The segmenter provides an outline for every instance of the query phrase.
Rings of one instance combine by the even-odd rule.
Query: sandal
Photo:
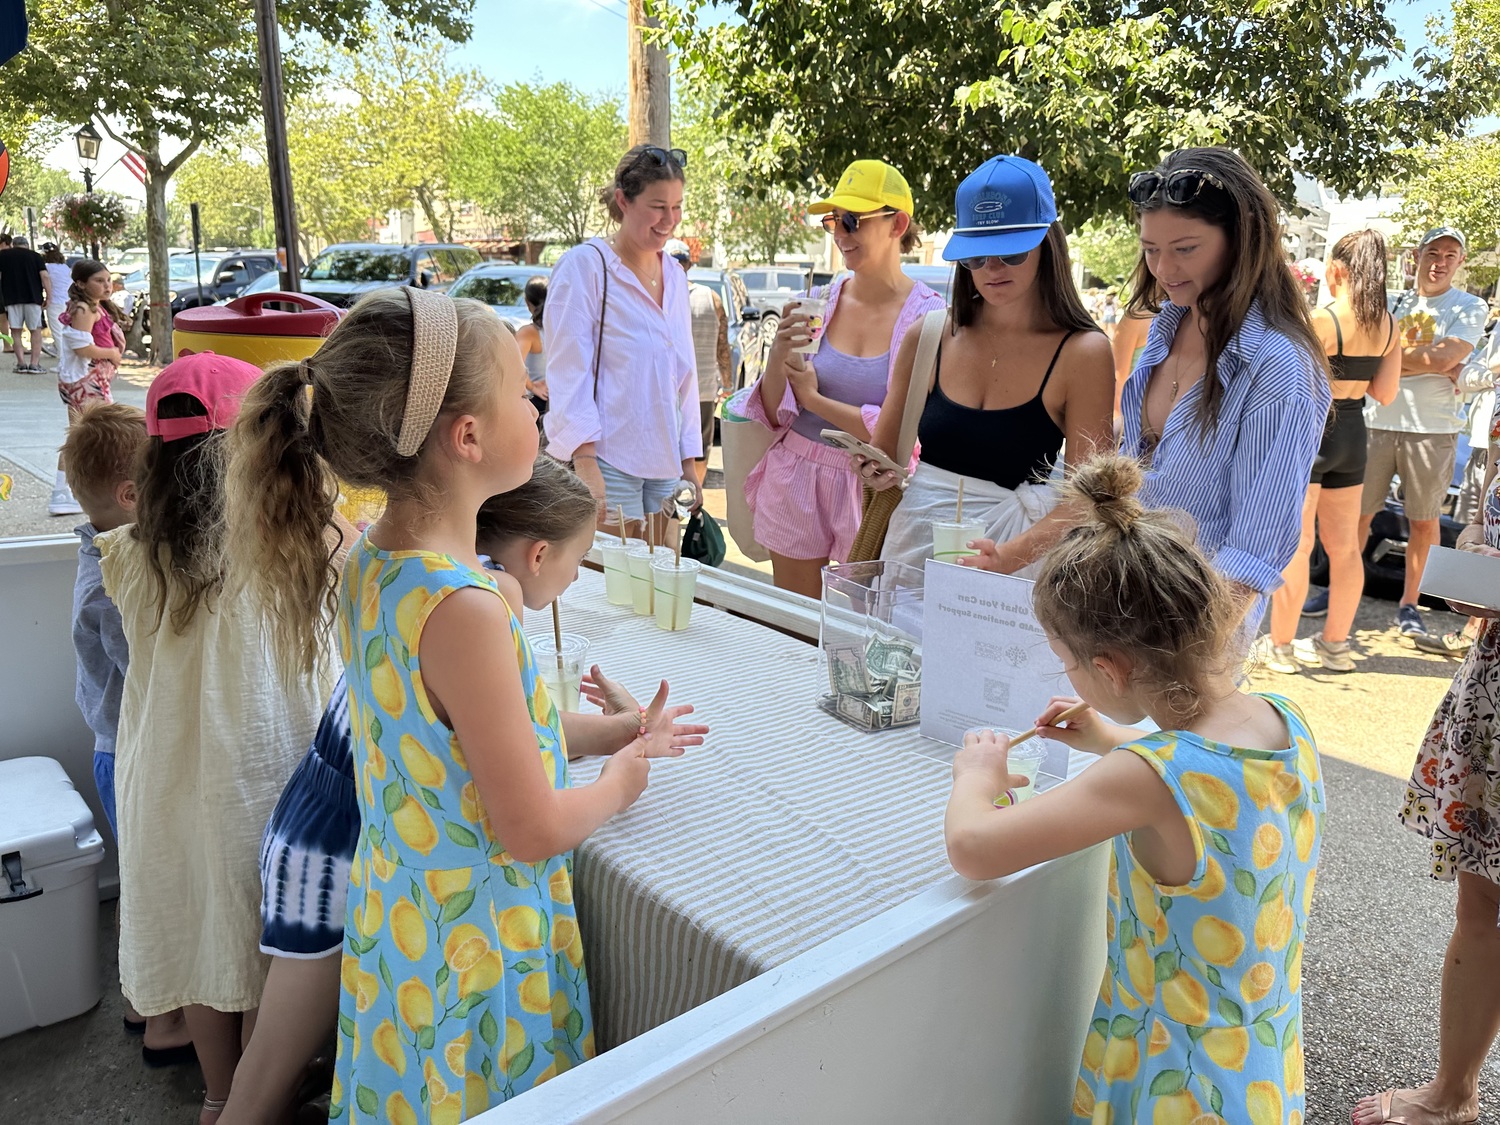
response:
[[[147,1021],[143,1019],[139,1021],[133,1021],[127,1017],[121,1017],[126,1033],[139,1036],[143,1036],[146,1029]]]
[[[1411,1119],[1405,1113],[1392,1117],[1391,1108],[1394,1097],[1399,1091],[1393,1087],[1372,1096],[1377,1100],[1380,1116],[1379,1121],[1370,1125],[1413,1125]],[[1461,1125],[1477,1125],[1480,1119],[1477,1115]]]
[[[189,1042],[175,1047],[157,1048],[142,1045],[142,1057],[146,1067],[159,1068],[197,1062],[197,1057],[193,1044]]]

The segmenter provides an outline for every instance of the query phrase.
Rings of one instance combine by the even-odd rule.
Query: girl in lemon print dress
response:
[[[514,340],[485,305],[399,287],[366,296],[345,317],[312,360],[272,368],[246,399],[231,461],[228,517],[242,579],[278,610],[267,638],[289,664],[313,659],[321,643],[322,609],[336,604],[336,639],[346,666],[356,788],[363,828],[353,860],[342,966],[337,1064],[330,1117],[344,1122],[458,1122],[590,1058],[593,1048],[587,981],[572,900],[571,849],[643,791],[652,756],[682,753],[669,737],[637,738],[639,725],[605,715],[574,725],[574,753],[612,753],[595,784],[570,789],[562,728],[515,618],[476,556],[476,515],[485,499],[525,482],[537,452],[535,412],[524,397],[524,370]],[[339,587],[317,530],[334,506],[338,480],[387,494],[387,510],[354,545]]]
[[[994,808],[996,798],[1023,779],[1007,771],[1008,740],[992,733],[969,737],[957,757],[945,829],[950,857],[960,875],[989,880],[1110,839],[1106,973],[1086,1040],[1072,1105],[1073,1120],[1101,1123],[1302,1125],[1305,1097],[1301,996],[1302,944],[1312,896],[1324,802],[1317,752],[1303,717],[1287,699],[1239,691],[1233,640],[1239,618],[1226,584],[1194,544],[1193,532],[1168,511],[1147,511],[1136,498],[1142,471],[1136,461],[1107,455],[1082,466],[1066,489],[1086,518],[1048,554],[1034,590],[1034,609],[1079,696],[1092,707],[1060,726],[1059,715],[1078,699],[1054,700],[1036,722],[1050,737],[1103,758],[1076,778],[1014,807]],[[1162,729],[1150,735],[1106,721],[1098,711],[1132,724],[1148,717]]]

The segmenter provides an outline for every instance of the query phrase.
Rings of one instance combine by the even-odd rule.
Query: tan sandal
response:
[[[1368,1125],[1415,1125],[1409,1117],[1404,1114],[1392,1116],[1391,1109],[1394,1097],[1398,1090],[1393,1088],[1381,1092],[1372,1096],[1377,1100],[1380,1116],[1379,1120]],[[1476,1125],[1480,1119],[1477,1115],[1461,1125]]]

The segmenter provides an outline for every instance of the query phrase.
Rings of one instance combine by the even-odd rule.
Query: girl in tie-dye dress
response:
[[[1065,489],[1086,518],[1048,554],[1033,592],[1035,612],[1087,709],[1067,719],[1060,717],[1077,699],[1055,700],[1036,721],[1051,737],[1103,759],[1051,792],[1018,803],[1009,787],[1025,780],[1007,770],[1008,741],[998,736],[970,737],[956,759],[946,830],[950,855],[959,874],[990,879],[1108,840],[1113,841],[1108,886],[1107,967],[1072,1097],[1071,1119],[1111,1125],[1133,1122],[1232,1122],[1253,1125],[1302,1125],[1305,1097],[1301,988],[1302,946],[1319,854],[1324,797],[1317,753],[1304,719],[1288,700],[1239,691],[1234,641],[1243,609],[1173,513],[1146,510],[1135,497],[1142,476],[1138,462],[1109,455],[1084,465]],[[1163,730],[1151,735],[1107,721],[1097,711],[1131,724],[1148,717]]]

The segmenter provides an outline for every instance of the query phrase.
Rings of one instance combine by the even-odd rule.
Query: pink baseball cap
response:
[[[217,430],[226,430],[234,422],[244,395],[252,383],[262,375],[261,370],[248,362],[207,351],[183,356],[166,366],[149,386],[146,409],[148,434],[169,441]],[[159,418],[158,413],[161,399],[174,394],[186,394],[197,400],[205,409],[206,415],[181,418]]]

